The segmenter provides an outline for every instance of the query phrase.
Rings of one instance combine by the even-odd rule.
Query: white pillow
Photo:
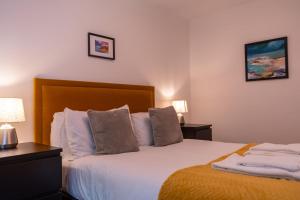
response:
[[[86,111],[75,111],[68,108],[65,108],[64,112],[65,114],[65,126],[68,143],[69,146],[73,157],[75,159],[89,155],[95,154],[95,144],[93,138],[92,132],[90,126],[88,116]],[[111,110],[122,109],[129,109],[128,105],[123,105],[125,106]]]
[[[139,146],[150,146],[154,144],[153,134],[152,131],[150,119],[149,114],[148,112],[141,112],[139,113],[135,113],[131,114],[131,118],[134,130],[135,135],[137,139]]]
[[[85,156],[94,154],[95,150],[95,146],[93,140],[88,118],[87,113],[88,112],[82,111],[74,111],[68,108],[64,108],[65,120],[65,128],[69,146],[73,157],[75,159]]]
[[[51,127],[50,142],[52,146],[59,147],[63,149],[62,155],[63,159],[72,160],[72,156],[71,151],[69,147],[66,133],[65,128],[65,116],[64,112],[58,112],[54,114],[52,124],[51,122]]]
[[[61,140],[61,130],[63,126],[64,122],[64,113],[62,112],[57,112],[59,113],[54,113],[53,118],[53,120],[51,124],[50,142],[51,145],[57,147],[62,147]]]
[[[127,104],[120,107],[111,109],[108,111],[113,111],[123,109],[127,109],[129,112],[130,114],[129,107]]]

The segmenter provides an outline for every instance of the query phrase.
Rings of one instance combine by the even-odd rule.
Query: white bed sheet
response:
[[[174,172],[180,169],[196,165],[203,165],[219,157],[233,152],[243,146],[243,144],[215,142],[200,140],[191,140],[185,139],[182,143],[161,147],[154,147],[150,146],[140,147],[140,151],[115,155],[94,155],[88,156],[69,162],[64,162],[63,172],[65,177],[64,184],[66,191],[79,200],[156,200],[163,182]]]

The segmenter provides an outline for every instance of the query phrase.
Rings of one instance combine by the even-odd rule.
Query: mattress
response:
[[[161,187],[165,180],[174,172],[180,169],[196,165],[204,165],[217,158],[235,151],[245,144],[227,143],[211,141],[185,139],[183,142],[163,147],[158,147],[148,146],[140,147],[140,152],[135,152],[112,155],[94,155],[88,156],[72,161],[63,161],[63,182],[65,190],[74,197],[81,200],[157,200],[158,196]]]

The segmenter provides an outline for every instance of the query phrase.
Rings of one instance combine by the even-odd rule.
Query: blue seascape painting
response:
[[[280,78],[288,78],[288,74],[287,51],[287,38],[280,38],[278,39],[270,40],[259,42],[248,44],[245,45],[246,57],[246,81],[257,80],[273,79]]]

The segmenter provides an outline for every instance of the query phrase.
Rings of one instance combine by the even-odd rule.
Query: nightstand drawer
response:
[[[211,129],[207,129],[196,131],[195,134],[195,138],[201,140],[212,140],[212,129],[210,128]]]
[[[185,132],[184,137],[186,139],[192,139],[207,140],[212,140],[212,130],[210,129],[204,129],[206,130],[201,130],[195,131]]]
[[[56,156],[54,157],[42,158],[29,161],[11,163],[6,165],[4,164],[0,165],[0,175],[1,179],[0,188],[1,199],[13,200],[22,199],[37,199],[37,198],[59,192],[61,185],[61,181],[62,177],[61,172],[61,156]]]

